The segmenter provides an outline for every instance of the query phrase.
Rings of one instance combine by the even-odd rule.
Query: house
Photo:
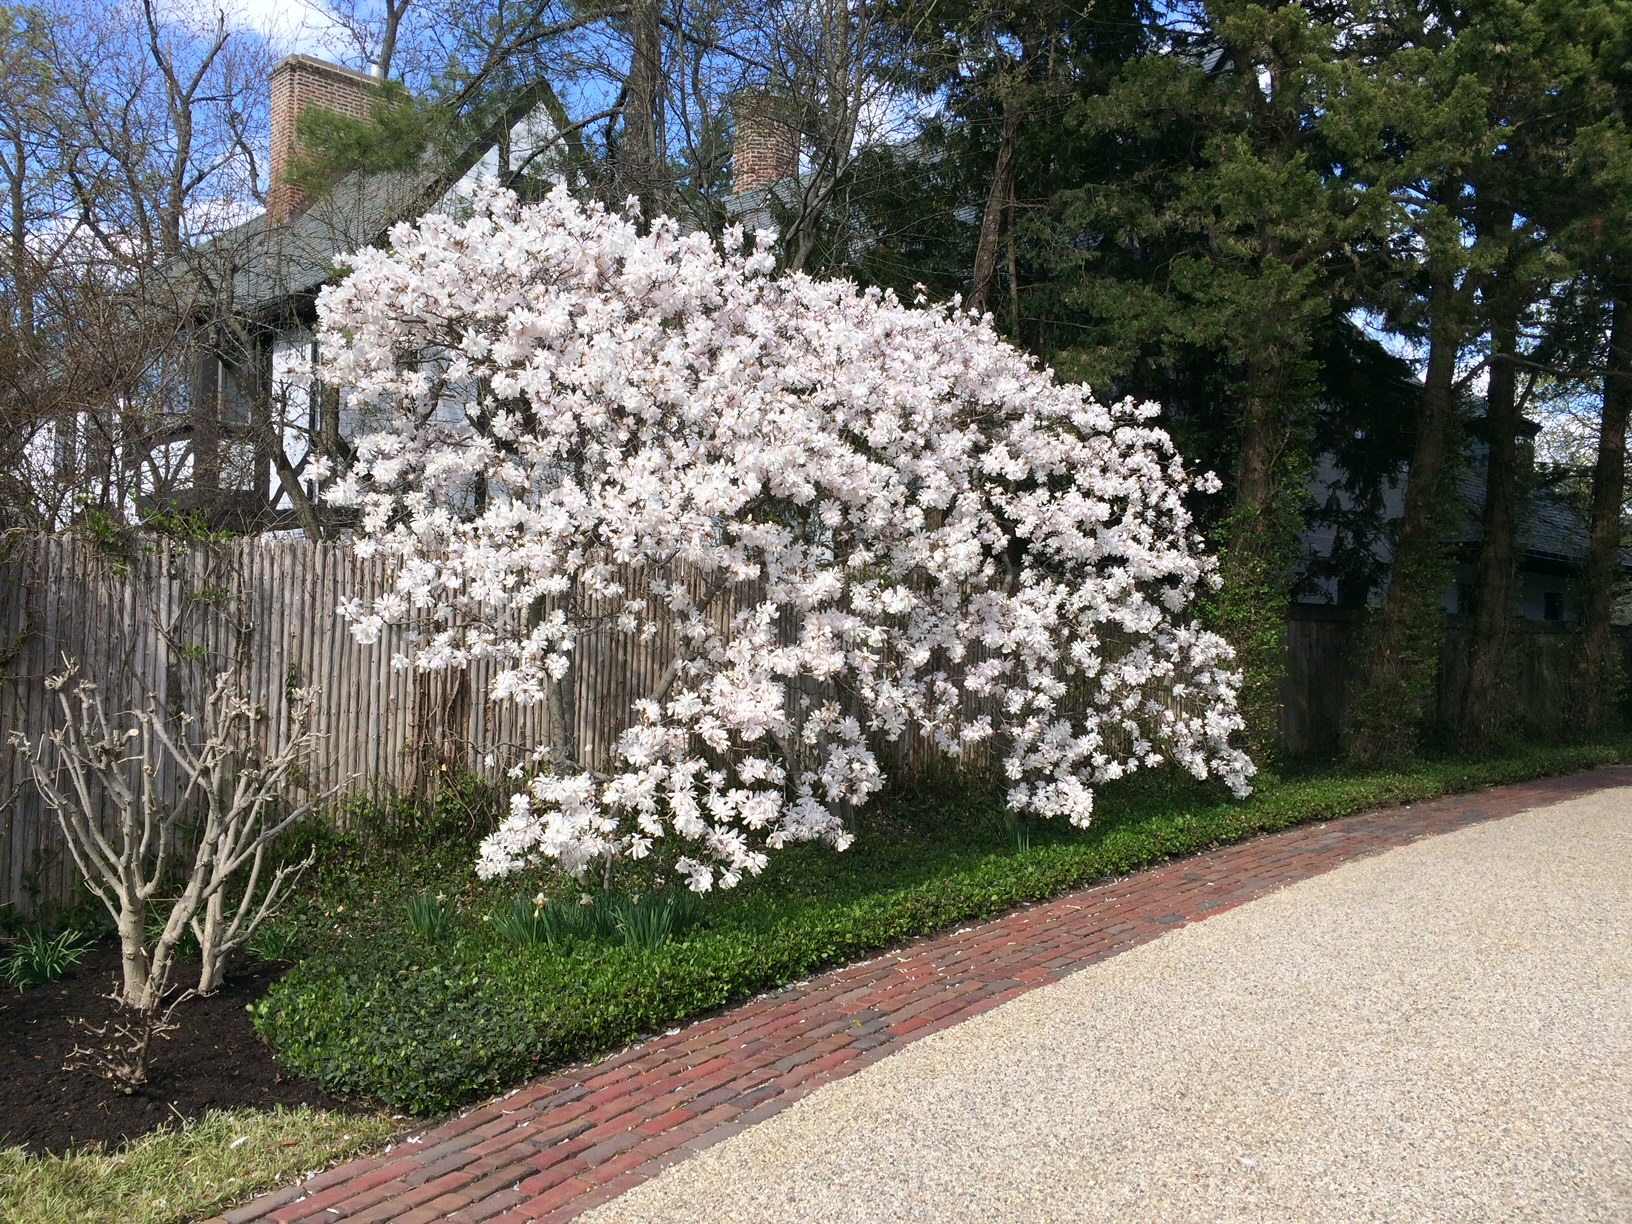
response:
[[[378,94],[376,78],[307,56],[295,54],[280,61],[271,72],[270,181],[265,212],[220,235],[188,257],[186,275],[203,284],[194,331],[192,386],[168,427],[152,444],[166,456],[154,469],[174,473],[168,483],[148,490],[148,502],[202,513],[212,524],[237,530],[295,528],[301,525],[295,498],[313,494],[302,473],[310,455],[332,447],[349,432],[336,397],[323,397],[314,381],[316,301],[319,290],[338,275],[336,257],[383,240],[392,224],[436,210],[456,208],[478,182],[498,176],[499,140],[473,146],[451,167],[349,174],[318,198],[307,199],[289,176],[300,149],[296,120],[312,107],[366,119]],[[550,143],[554,131],[535,109],[507,117],[509,156],[530,161]]]
[[[1403,514],[1407,467],[1399,460],[1387,470],[1366,472],[1358,481],[1337,455],[1328,450],[1318,458],[1310,486],[1310,507],[1301,543],[1293,600],[1298,607],[1376,608],[1384,598],[1392,548],[1392,530]],[[1568,623],[1581,619],[1578,584],[1586,556],[1590,529],[1582,512],[1561,494],[1536,480],[1530,461],[1538,425],[1527,420],[1520,446],[1524,463],[1515,548],[1514,614],[1527,621]],[[1441,601],[1448,615],[1469,615],[1473,610],[1485,491],[1483,443],[1473,441],[1453,479],[1453,506],[1447,521],[1454,550],[1454,575]],[[1621,553],[1622,572],[1632,574],[1632,553]]]

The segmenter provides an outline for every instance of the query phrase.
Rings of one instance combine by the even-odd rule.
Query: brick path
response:
[[[566,1220],[627,1190],[687,1156],[780,1111],[826,1082],[846,1076],[918,1038],[979,1014],[1010,998],[1182,926],[1355,859],[1426,837],[1614,786],[1632,786],[1632,767],[1616,767],[1376,812],[1271,834],[1075,892],[983,923],[905,945],[872,960],[833,971],[583,1066],[569,1068],[396,1146],[391,1152],[341,1166],[225,1214],[228,1224],[333,1221]]]

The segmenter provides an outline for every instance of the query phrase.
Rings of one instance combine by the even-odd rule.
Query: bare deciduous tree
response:
[[[265,327],[245,317],[233,295],[242,252],[219,238],[255,214],[261,196],[257,150],[264,133],[272,52],[264,40],[232,28],[215,12],[200,22],[154,0],[44,0],[36,9],[0,9],[0,18],[25,35],[0,61],[0,135],[8,200],[23,199],[28,208],[6,207],[8,257],[0,271],[0,295],[7,307],[0,333],[0,394],[5,470],[19,478],[0,481],[0,517],[9,525],[60,529],[90,509],[127,524],[157,509],[184,508],[233,526],[270,526],[277,503],[314,535],[322,529],[297,474],[299,430],[287,422],[268,375]],[[243,420],[224,422],[204,371],[217,351],[237,373],[233,388]]]

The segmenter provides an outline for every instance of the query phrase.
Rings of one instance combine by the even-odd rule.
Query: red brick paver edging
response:
[[[1430,801],[1265,835],[1094,886],[963,929],[912,942],[869,961],[838,969],[641,1043],[594,1063],[564,1070],[406,1141],[384,1154],[340,1166],[225,1213],[226,1224],[391,1221],[567,1220],[629,1189],[682,1159],[788,1107],[824,1083],[842,1078],[915,1040],[1112,955],[1348,861],[1468,825],[1632,782],[1632,767],[1615,767]]]

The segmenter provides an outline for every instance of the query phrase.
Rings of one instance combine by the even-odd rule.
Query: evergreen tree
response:
[[[1578,119],[1569,161],[1553,181],[1564,189],[1542,194],[1563,251],[1581,270],[1579,308],[1560,322],[1562,362],[1569,374],[1600,382],[1601,402],[1588,499],[1589,539],[1582,584],[1583,637],[1570,713],[1579,732],[1595,736],[1606,727],[1614,693],[1625,681],[1618,668],[1611,629],[1625,523],[1628,424],[1632,411],[1632,129],[1628,113],[1632,90],[1632,4],[1615,0],[1583,6],[1581,46],[1592,53],[1592,65],[1572,97]]]
[[[1473,171],[1474,223],[1489,242],[1493,265],[1478,287],[1480,322],[1486,331],[1485,408],[1480,430],[1486,459],[1480,543],[1475,584],[1474,633],[1456,719],[1456,738],[1463,751],[1490,749],[1513,722],[1511,703],[1503,700],[1515,599],[1517,529],[1521,510],[1519,438],[1524,429],[1522,385],[1534,384],[1536,368],[1528,359],[1523,333],[1535,329],[1552,287],[1571,272],[1556,235],[1582,197],[1561,197],[1558,188],[1579,156],[1574,139],[1583,122],[1602,109],[1594,45],[1604,34],[1590,5],[1544,0],[1540,3],[1491,5],[1459,35],[1490,48],[1485,74],[1490,90],[1490,122],[1500,136],[1490,155]]]
[[[1390,264],[1376,304],[1393,329],[1416,339],[1426,353],[1411,463],[1383,606],[1368,628],[1357,684],[1350,694],[1345,740],[1349,758],[1369,765],[1398,761],[1415,752],[1434,685],[1444,627],[1443,600],[1452,572],[1450,501],[1463,435],[1458,378],[1465,348],[1480,334],[1479,290],[1504,253],[1509,234],[1483,221],[1474,180],[1501,142],[1494,125],[1489,39],[1479,37],[1472,7],[1385,0],[1364,6],[1370,24],[1359,52],[1344,62],[1331,125],[1346,167],[1373,201],[1388,207],[1388,228],[1379,252]]]
[[[1437,671],[1444,626],[1443,602],[1452,572],[1453,486],[1466,431],[1465,390],[1479,371],[1487,374],[1484,413],[1479,428],[1487,456],[1475,632],[1467,685],[1459,696],[1459,737],[1466,748],[1484,747],[1498,732],[1512,602],[1517,516],[1517,439],[1521,423],[1516,377],[1523,324],[1551,282],[1565,278],[1543,220],[1547,196],[1565,161],[1589,53],[1582,47],[1589,7],[1558,0],[1493,0],[1467,5],[1391,0],[1366,6],[1367,26],[1358,54],[1346,59],[1332,113],[1345,162],[1390,214],[1385,254],[1390,270],[1374,302],[1392,328],[1417,340],[1425,350],[1422,394],[1405,497],[1384,604],[1369,628],[1357,690],[1351,694],[1346,740],[1351,759],[1378,764],[1409,756],[1418,746]]]
[[[1322,381],[1316,342],[1342,312],[1351,289],[1350,262],[1343,259],[1375,224],[1374,210],[1335,160],[1325,130],[1334,65],[1348,36],[1346,6],[1216,0],[1165,13],[1143,53],[1128,61],[1104,91],[1080,96],[1070,114],[1071,125],[1095,138],[1103,151],[1097,174],[1056,193],[1051,212],[1055,297],[1083,326],[1073,347],[1074,373],[1177,403],[1212,439],[1230,488],[1216,529],[1223,582],[1213,613],[1215,624],[1235,644],[1245,677],[1242,702],[1254,751],[1268,754],[1276,743],[1285,617],[1310,469],[1310,433]]]

